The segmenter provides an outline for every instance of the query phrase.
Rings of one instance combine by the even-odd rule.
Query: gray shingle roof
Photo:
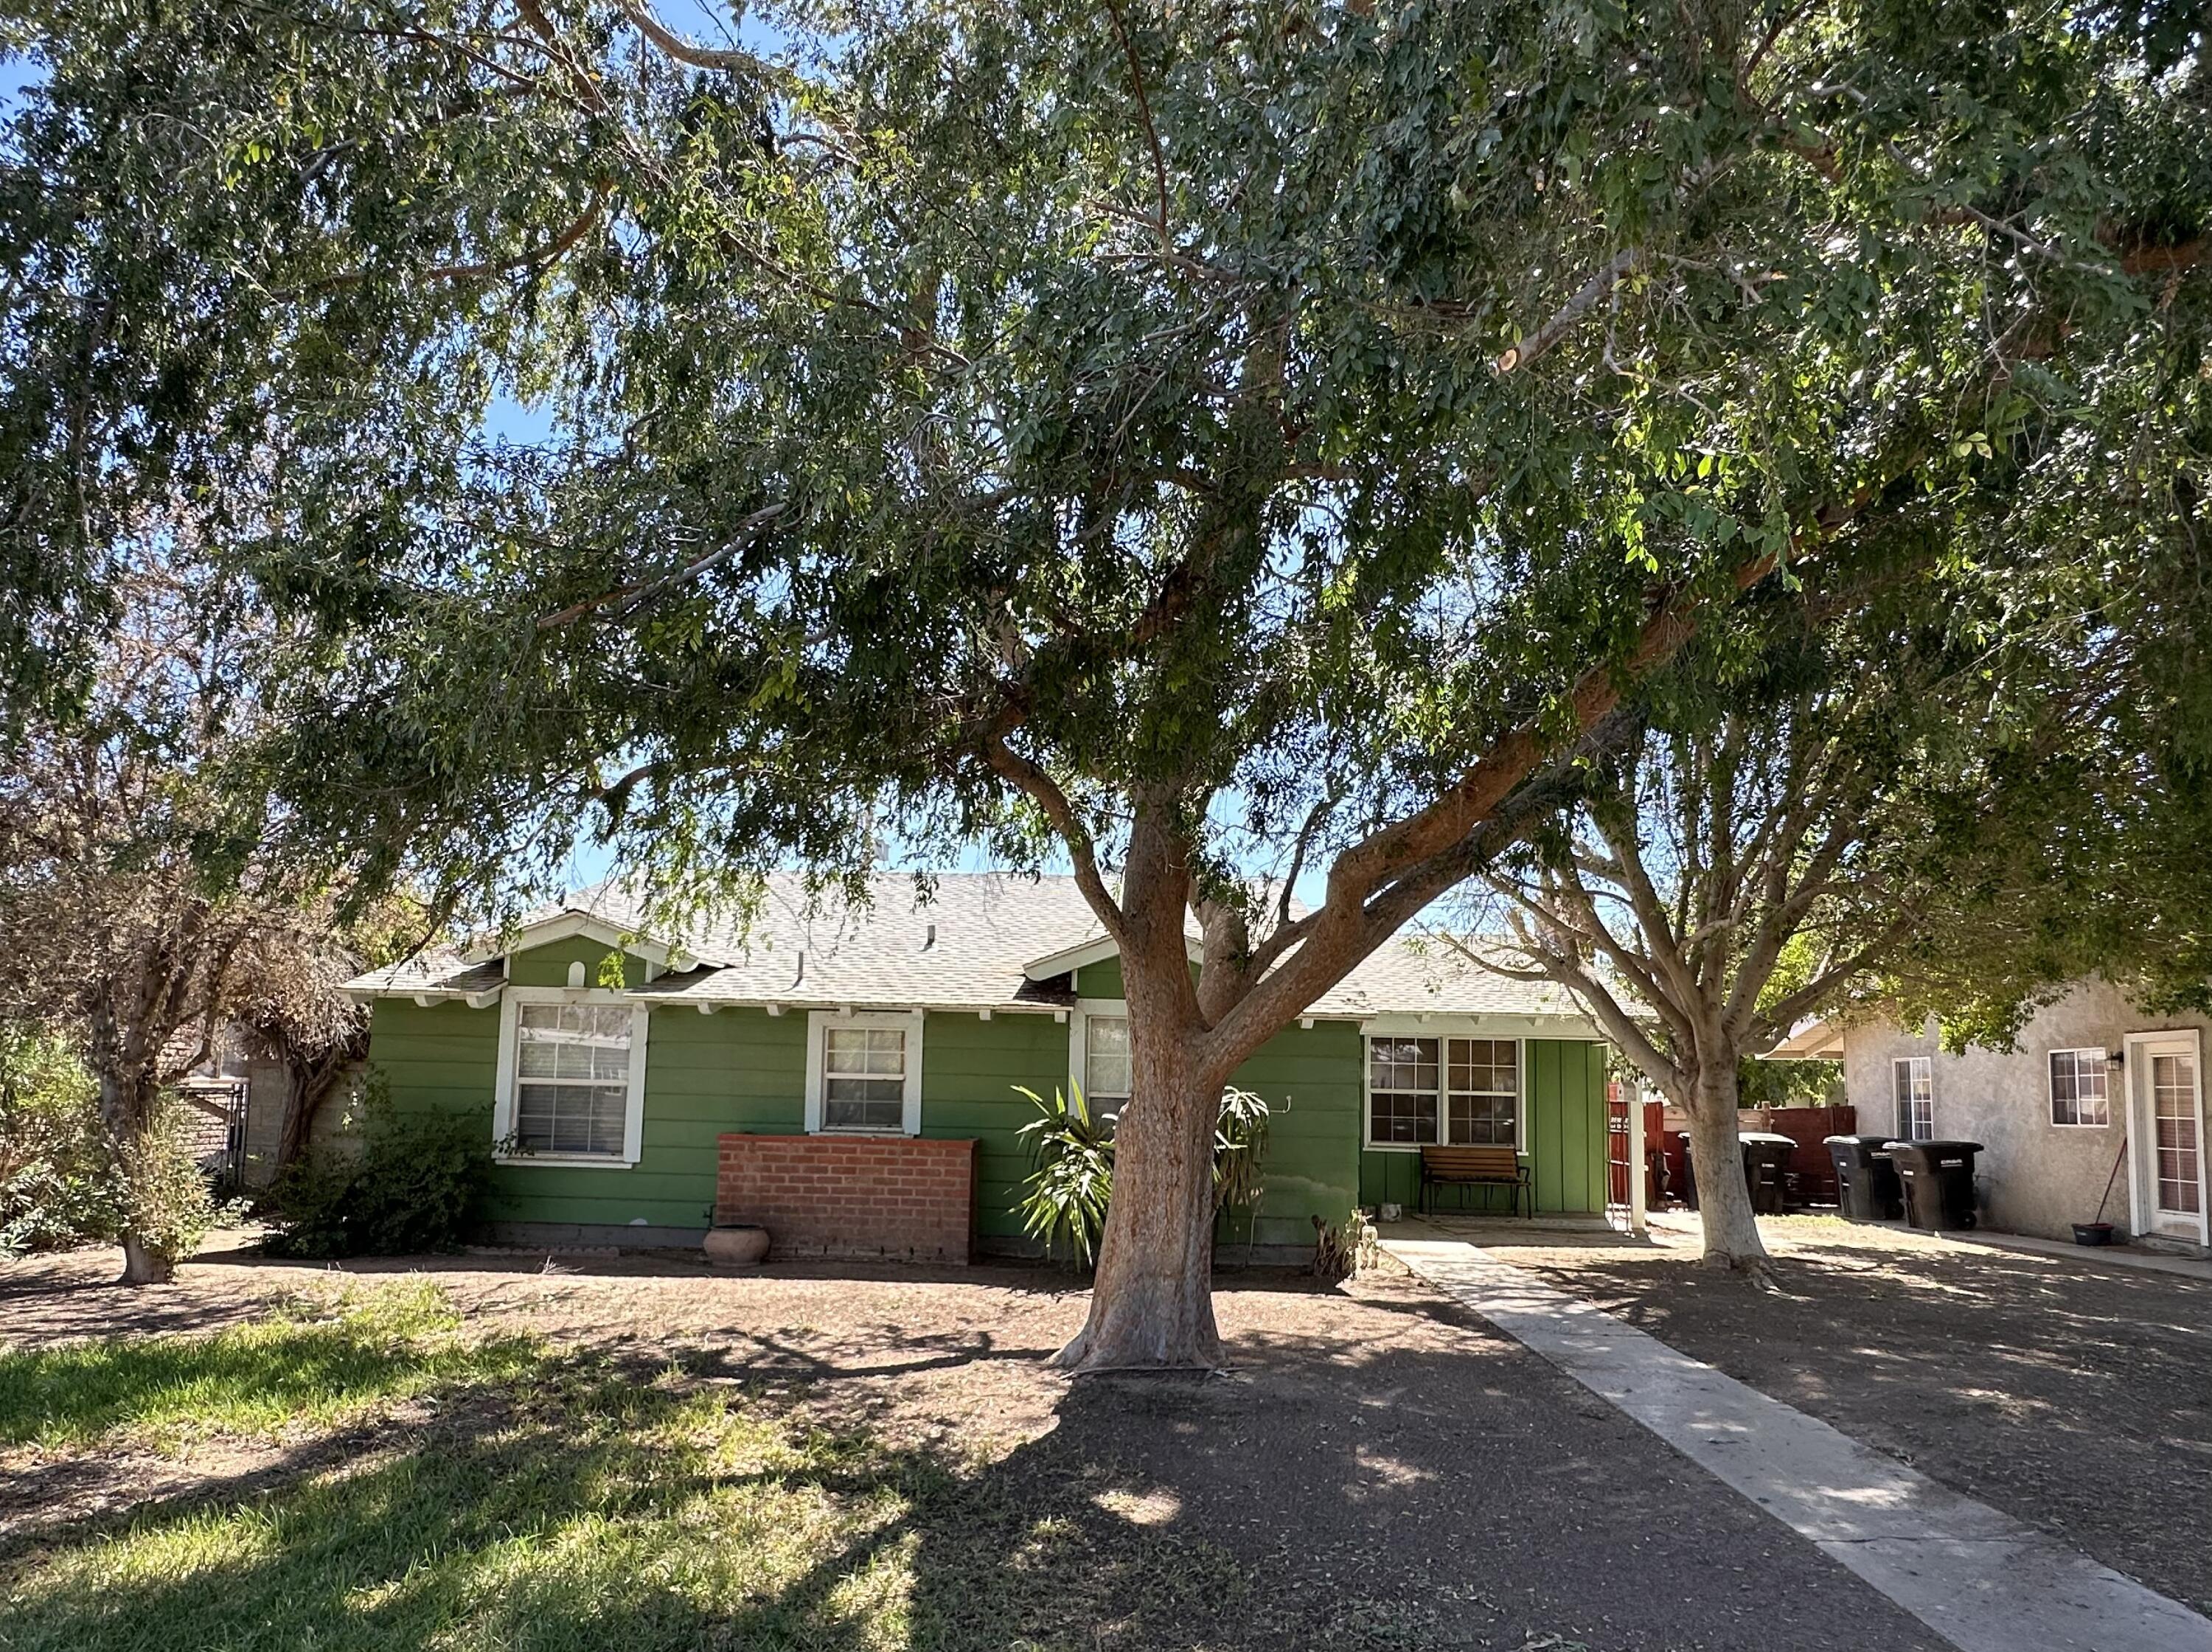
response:
[[[928,903],[919,901],[910,876],[878,875],[866,908],[850,908],[830,894],[812,911],[798,874],[774,874],[749,926],[730,920],[705,922],[670,942],[687,966],[644,985],[635,995],[656,1001],[711,1005],[774,1003],[799,1007],[1015,1009],[1063,1006],[1073,1001],[1069,981],[1030,981],[1024,966],[1103,938],[1103,931],[1071,878],[982,873],[942,875]],[[1338,1017],[1397,1014],[1471,1015],[1581,1022],[1581,1013],[1561,989],[1516,981],[1486,972],[1447,948],[1403,937],[1388,944],[1310,1007],[1312,1016]],[[500,985],[501,959],[469,965],[460,955],[444,950],[356,979],[348,987],[362,993],[470,993]],[[532,914],[525,928],[575,914],[629,934],[652,932],[631,890],[609,882]]]
[[[642,990],[653,997],[717,1003],[776,1003],[814,1006],[987,1008],[1072,1002],[1072,994],[1027,981],[1025,963],[1078,944],[1100,930],[1073,879],[988,873],[944,875],[927,905],[919,902],[911,878],[892,875],[874,878],[868,907],[854,909],[836,900],[811,913],[797,876],[775,875],[749,930],[719,925],[682,940],[683,951],[710,967],[660,979]]]
[[[504,960],[494,959],[472,965],[452,948],[434,947],[394,964],[369,971],[343,984],[343,990],[360,995],[402,995],[422,993],[446,995],[474,993],[495,989],[504,984]]]
[[[1553,984],[1516,980],[1486,970],[1441,944],[1401,936],[1381,948],[1313,1005],[1311,1013],[1320,1016],[1428,1013],[1584,1020],[1583,1013],[1565,991]]]

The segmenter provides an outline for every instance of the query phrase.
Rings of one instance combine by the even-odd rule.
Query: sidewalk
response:
[[[2159,1272],[2212,1284],[2212,1260],[2154,1252],[2130,1246],[2087,1247],[2037,1236],[1975,1230],[1970,1233],[1942,1232],[1934,1236],[1949,1243],[1967,1247],[2048,1256],[2086,1266],[2111,1266]]]

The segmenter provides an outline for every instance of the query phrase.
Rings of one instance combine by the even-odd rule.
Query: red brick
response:
[[[756,1223],[769,1229],[775,1248],[810,1256],[967,1262],[971,1255],[976,1143],[971,1140],[729,1134],[718,1139],[717,1220]]]

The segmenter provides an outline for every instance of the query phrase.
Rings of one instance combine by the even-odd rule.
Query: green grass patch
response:
[[[286,1436],[323,1432],[361,1420],[391,1404],[432,1390],[503,1381],[529,1368],[539,1356],[535,1343],[521,1338],[481,1339],[466,1335],[450,1303],[433,1284],[422,1282],[348,1291],[326,1302],[289,1303],[269,1320],[200,1335],[112,1338],[57,1348],[0,1352],[0,1445],[69,1449],[124,1438],[144,1447],[171,1449],[209,1436]]]
[[[455,1652],[1112,1652],[1314,1645],[1355,1652],[1404,1652],[1437,1643],[1444,1625],[1423,1602],[1360,1600],[1325,1569],[1289,1583],[1263,1581],[1201,1530],[1152,1520],[1137,1492],[1055,1430],[991,1462],[949,1447],[896,1445],[861,1429],[813,1425],[786,1402],[689,1373],[532,1341],[471,1339],[435,1291],[387,1288],[212,1335],[148,1339],[15,1357],[0,1366],[0,1411],[15,1438],[82,1442],[166,1431],[276,1430],[307,1446],[247,1491],[224,1485],[18,1537],[0,1549],[0,1652],[386,1652],[422,1648]],[[313,1435],[403,1395],[435,1389],[443,1396],[424,1420],[371,1438],[349,1457],[316,1449]]]
[[[546,1356],[499,1395],[449,1409],[416,1440],[318,1470],[257,1497],[147,1508],[0,1561],[0,1646],[10,1652],[376,1652],[432,1646],[447,1652],[910,1652],[914,1649],[1085,1649],[1101,1645],[1199,1644],[1174,1626],[1249,1598],[1238,1566],[1208,1543],[1132,1532],[1116,1521],[1041,1515],[979,1472],[859,1432],[811,1430],[728,1387],[702,1388],[679,1370],[628,1371],[586,1356]],[[1102,1643],[1099,1625],[1122,1626]]]

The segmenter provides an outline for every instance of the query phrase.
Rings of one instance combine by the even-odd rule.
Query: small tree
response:
[[[1741,1065],[1777,1045],[1796,1023],[1869,983],[1912,939],[1920,895],[1940,878],[1929,838],[1930,797],[1979,774],[1960,711],[1904,651],[1825,654],[1800,642],[1781,651],[1753,708],[1688,700],[1680,679],[1619,756],[1593,763],[1583,793],[1556,826],[1500,862],[1486,882],[1504,902],[1515,940],[1509,957],[1462,938],[1459,948],[1490,969],[1565,985],[1636,1069],[1687,1115],[1708,1261],[1764,1278],[1767,1261],[1738,1160]],[[1944,863],[1955,874],[1966,846],[1952,844]]]
[[[327,894],[305,913],[268,914],[261,971],[242,983],[234,1016],[257,1037],[284,1071],[285,1087],[276,1167],[279,1174],[298,1163],[307,1150],[319,1114],[343,1077],[368,1058],[370,1016],[365,1005],[338,990],[343,981],[416,951],[435,938],[438,926],[422,904],[402,896],[388,896],[348,912]]]
[[[179,1247],[195,1240],[190,1161],[178,1158],[164,1096],[210,1054],[225,1022],[245,1012],[295,1029],[319,1060],[352,1036],[353,1012],[331,1000],[331,897],[313,859],[286,856],[266,793],[235,768],[259,730],[259,714],[242,685],[253,650],[268,643],[267,624],[210,595],[208,568],[183,557],[142,563],[116,593],[123,619],[102,650],[81,714],[31,719],[0,766],[0,862],[9,869],[0,895],[0,1014],[69,1029],[97,1086],[99,1111],[120,1187],[125,1283],[154,1283],[171,1277]]]

